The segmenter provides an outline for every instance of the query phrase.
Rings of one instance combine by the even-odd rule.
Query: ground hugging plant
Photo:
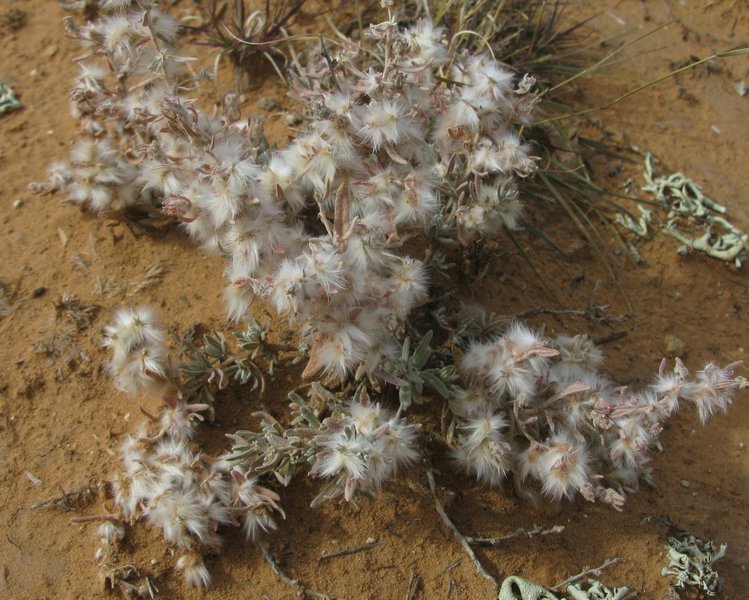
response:
[[[603,356],[586,337],[546,339],[521,324],[472,336],[469,314],[450,318],[450,330],[465,333],[443,340],[419,329],[412,318],[416,310],[431,303],[428,269],[445,267],[447,253],[517,226],[521,210],[517,179],[532,176],[538,165],[518,131],[531,123],[535,99],[532,76],[519,78],[487,54],[451,52],[441,29],[424,20],[402,28],[391,12],[389,20],[370,27],[361,42],[323,43],[319,56],[296,74],[291,93],[306,106],[310,125],[281,151],[269,150],[259,120],[240,121],[233,97],[224,99],[222,116],[208,115],[187,98],[194,80],[183,67],[190,60],[179,55],[179,26],[152,2],[102,2],[100,18],[79,27],[68,19],[68,30],[86,49],[72,97],[72,110],[86,135],[72,151],[69,164],[56,164],[43,191],[61,190],[74,202],[100,213],[133,210],[174,216],[198,243],[227,255],[225,295],[230,319],[249,318],[235,349],[221,335],[207,336],[203,348],[193,347],[186,363],[173,359],[151,310],[122,310],[104,334],[113,356],[109,367],[117,386],[130,394],[151,393],[164,399],[164,409],[121,446],[124,470],[114,486],[115,501],[124,521],[146,520],[181,552],[176,564],[191,584],[207,586],[211,578],[200,556],[221,549],[221,526],[242,526],[249,539],[275,527],[274,519],[283,513],[275,487],[302,472],[327,480],[313,504],[338,497],[355,502],[378,491],[386,479],[419,459],[418,427],[407,420],[407,409],[432,395],[447,401],[447,442],[460,469],[494,487],[509,478],[522,495],[601,500],[619,509],[647,471],[648,454],[681,398],[696,403],[703,421],[730,402],[733,392],[746,383],[729,367],[706,366],[692,381],[679,361],[671,374],[663,367],[652,386],[632,393],[598,374]],[[220,456],[207,456],[194,443],[195,426],[213,412],[212,397],[232,379],[262,387],[267,366],[278,363],[281,351],[292,351],[307,361],[303,376],[311,380],[308,397],[291,393],[289,424],[263,413],[261,431],[233,434],[233,448]],[[295,343],[282,350],[268,343],[265,330],[249,316],[257,302],[266,302],[295,329]],[[110,546],[123,537],[111,524],[103,526],[100,564],[106,565]],[[430,246],[424,261],[412,256],[413,239]],[[385,407],[396,389],[396,410]]]

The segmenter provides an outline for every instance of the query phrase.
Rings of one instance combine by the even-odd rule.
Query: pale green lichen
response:
[[[599,581],[592,579],[588,579],[587,584],[587,589],[583,589],[580,585],[576,584],[568,586],[567,591],[572,600],[623,600],[630,594],[630,590],[626,587],[620,587],[610,588],[604,585]]]
[[[517,576],[511,576],[504,580],[500,589],[498,600],[563,600],[550,590],[540,585]],[[631,593],[627,587],[609,588],[596,579],[588,579],[586,584],[570,584],[567,589],[570,600],[623,600]]]
[[[686,253],[690,249],[700,251],[714,258],[733,263],[739,268],[746,258],[749,247],[749,235],[736,227],[725,218],[727,208],[704,194],[701,186],[678,171],[669,175],[655,177],[653,169],[653,154],[648,152],[645,159],[644,170],[645,184],[642,189],[653,194],[655,203],[667,212],[667,220],[660,224],[664,232],[681,242],[680,253]],[[622,214],[617,215],[617,222],[641,237],[646,236],[653,221],[653,213],[639,204],[640,218]],[[703,229],[702,235],[692,235],[685,227],[685,221],[699,223]]]
[[[715,596],[721,585],[721,579],[713,567],[714,563],[725,555],[727,546],[722,543],[717,549],[714,542],[701,540],[690,534],[683,533],[678,537],[670,537],[666,547],[669,559],[669,566],[662,569],[662,576],[671,576],[675,578],[674,587],[678,589],[689,587],[696,587],[709,596]]]
[[[0,115],[20,108],[21,104],[17,99],[14,91],[8,86],[1,82],[0,83]]]

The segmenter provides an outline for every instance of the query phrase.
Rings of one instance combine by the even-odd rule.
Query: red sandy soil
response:
[[[202,331],[227,328],[221,299],[223,260],[200,253],[176,228],[148,234],[139,227],[101,219],[60,204],[61,197],[35,197],[26,190],[29,182],[44,180],[49,163],[65,157],[76,132],[66,106],[77,46],[63,37],[63,10],[51,0],[4,0],[0,12],[16,7],[28,15],[22,29],[1,31],[0,78],[18,91],[24,109],[0,117],[0,204],[3,208],[0,272],[9,313],[0,319],[0,592],[5,597],[34,600],[103,597],[94,560],[93,526],[71,523],[71,517],[105,510],[107,482],[119,468],[115,450],[142,418],[139,407],[158,411],[157,400],[135,400],[115,391],[101,367],[108,357],[100,345],[101,330],[118,306],[151,304],[172,333],[197,324]],[[549,585],[614,556],[625,560],[600,576],[608,585],[626,585],[648,599],[669,598],[668,580],[659,574],[665,564],[664,529],[642,519],[662,516],[700,537],[728,543],[728,555],[716,565],[726,582],[721,597],[736,600],[749,598],[749,404],[744,393],[727,414],[701,427],[695,414],[685,409],[674,418],[662,436],[664,451],[653,458],[655,488],[644,486],[620,514],[605,506],[582,502],[534,506],[512,495],[487,490],[453,470],[441,441],[426,436],[424,447],[433,457],[448,514],[466,535],[503,536],[521,528],[564,526],[562,534],[509,541],[497,548],[477,550],[481,561],[495,578],[516,574]],[[604,230],[600,232],[618,283],[555,205],[530,204],[526,216],[574,257],[567,265],[543,243],[521,235],[522,244],[563,306],[584,310],[591,302],[610,305],[608,316],[629,315],[626,321],[606,324],[573,317],[533,319],[548,332],[587,332],[600,339],[623,331],[627,336],[605,345],[608,371],[622,384],[646,384],[663,356],[674,351],[674,335],[684,344],[679,353],[692,370],[712,358],[722,363],[744,358],[749,304],[747,273],[699,254],[677,255],[675,242],[663,235],[648,241],[633,240],[645,262],[633,267]],[[426,483],[423,465],[416,465],[358,510],[335,504],[309,509],[320,482],[300,480],[280,493],[288,517],[266,541],[281,567],[311,588],[346,599],[405,598],[411,578],[419,583],[414,598],[490,599],[493,591],[444,528]],[[746,195],[748,97],[738,95],[735,82],[749,78],[749,58],[716,61],[663,82],[614,107],[579,118],[572,128],[634,158],[619,171],[614,158],[592,156],[591,167],[601,186],[620,191],[631,176],[630,193],[640,193],[642,158],[627,149],[653,150],[668,171],[680,170],[704,184],[706,193],[729,206],[734,222],[749,229],[749,200]],[[569,2],[565,16],[570,22],[593,16],[585,28],[589,42],[608,37],[607,48],[594,48],[577,58],[590,64],[603,53],[682,13],[688,15],[624,51],[627,60],[569,87],[566,100],[581,108],[596,106],[691,59],[749,40],[749,13],[744,2],[717,2],[705,10],[702,2],[646,2],[604,0],[593,10]],[[508,242],[502,241],[503,248],[482,279],[466,277],[466,298],[507,316],[532,308],[560,308]],[[297,592],[275,576],[256,547],[229,531],[224,554],[207,561],[215,581],[208,598],[294,598]],[[255,409],[280,407],[299,374],[285,370],[271,382],[271,392],[261,403],[255,394],[232,390],[218,399],[216,424],[205,427],[203,442],[213,449],[224,447],[224,433],[256,425],[248,415]],[[155,577],[162,597],[199,598],[204,593],[186,588],[173,571],[174,555],[154,533],[139,525],[129,533],[121,558]],[[99,307],[92,323],[59,346],[72,360],[44,356],[39,345],[69,329],[54,303],[64,294],[75,294],[84,305]],[[270,73],[250,90],[245,104],[252,113],[261,95],[284,96]],[[369,551],[320,562],[323,553],[362,545],[371,537],[384,543]],[[148,266],[162,265],[164,274],[136,292]],[[270,115],[270,130],[283,139],[286,125],[281,117]],[[416,412],[420,421],[441,408],[436,401]],[[68,493],[68,500],[33,506]]]

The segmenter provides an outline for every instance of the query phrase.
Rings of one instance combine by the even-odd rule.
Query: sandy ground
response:
[[[139,409],[157,410],[156,401],[137,401],[115,391],[101,368],[107,357],[100,345],[101,329],[119,305],[151,304],[172,333],[197,324],[203,331],[224,328],[222,259],[201,254],[175,229],[154,233],[97,218],[60,203],[60,197],[35,197],[27,191],[28,182],[43,180],[49,163],[65,156],[76,131],[66,109],[76,47],[62,32],[63,11],[51,0],[4,0],[0,14],[12,7],[26,13],[26,23],[16,32],[4,24],[0,49],[0,78],[18,91],[24,109],[0,117],[0,205],[3,209],[0,252],[3,315],[0,324],[0,590],[4,597],[26,599],[102,597],[94,560],[93,526],[71,523],[71,516],[100,513],[107,505],[106,483],[118,468],[115,452],[124,435],[142,419]],[[466,535],[501,536],[522,528],[564,526],[562,534],[508,541],[501,547],[477,551],[482,563],[497,579],[515,573],[549,585],[614,556],[625,560],[602,575],[607,584],[626,585],[648,599],[668,598],[668,581],[659,574],[665,563],[663,529],[642,520],[662,516],[699,536],[728,544],[728,554],[717,566],[726,583],[721,597],[738,600],[749,597],[749,404],[744,396],[729,411],[702,428],[692,411],[681,411],[662,435],[664,450],[653,458],[655,489],[645,486],[622,513],[581,501],[536,508],[511,495],[488,491],[453,471],[441,442],[426,436],[424,446],[433,456],[451,517]],[[601,339],[623,331],[626,336],[605,345],[607,368],[622,384],[645,384],[677,337],[683,344],[682,357],[694,370],[710,359],[726,362],[744,358],[749,304],[748,274],[698,254],[678,256],[675,243],[664,235],[636,244],[645,262],[635,268],[602,230],[617,283],[555,206],[532,203],[527,215],[575,259],[566,265],[544,244],[523,236],[522,243],[564,307],[584,309],[591,302],[610,305],[609,316],[628,315],[627,321],[606,324],[571,317],[534,319],[550,333],[586,331]],[[357,511],[340,505],[309,509],[319,483],[299,481],[280,493],[288,517],[267,541],[282,568],[316,590],[344,598],[406,598],[410,579],[419,582],[414,598],[492,598],[491,589],[443,527],[426,484],[423,466],[417,465]],[[639,192],[642,158],[630,149],[653,150],[668,170],[681,170],[704,184],[706,193],[728,205],[736,223],[749,229],[745,166],[749,149],[746,122],[749,99],[736,93],[735,82],[749,78],[749,59],[744,57],[701,67],[645,91],[623,103],[577,120],[574,128],[638,161],[618,163],[604,154],[590,157],[598,182],[609,189]],[[620,93],[688,61],[749,40],[749,15],[744,2],[717,2],[706,12],[700,2],[642,2],[605,0],[592,12],[571,2],[566,10],[568,20],[592,17],[585,27],[588,42],[607,37],[607,47],[589,50],[585,62],[680,14],[690,14],[629,48],[625,60],[598,76],[574,82],[566,98],[580,108],[599,105]],[[208,560],[216,584],[205,595],[211,598],[295,598],[295,593],[270,570],[257,548],[230,531],[224,554]],[[511,314],[532,308],[560,308],[509,246],[481,279],[465,278],[466,299],[481,302],[497,313]],[[121,560],[155,576],[163,597],[196,598],[204,594],[186,589],[171,569],[174,557],[153,532],[137,526],[129,535]],[[230,391],[218,399],[217,421],[203,432],[205,444],[220,448],[224,433],[254,425],[248,414],[260,406],[256,395]],[[90,324],[75,330],[56,306],[66,293],[95,308]],[[264,407],[280,406],[299,373],[285,371],[276,376]],[[383,542],[370,551],[320,562],[321,553],[360,546],[371,537]],[[270,73],[249,91],[248,107],[264,94],[281,95]],[[416,415],[423,420],[440,406],[433,402]],[[268,123],[283,135],[284,123],[270,116]]]

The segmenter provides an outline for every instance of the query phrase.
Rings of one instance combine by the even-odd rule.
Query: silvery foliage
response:
[[[150,420],[133,435],[129,435],[120,448],[124,471],[113,483],[114,502],[123,521],[132,523],[141,520],[162,531],[165,540],[179,551],[176,567],[191,585],[208,586],[211,578],[201,556],[220,551],[223,542],[221,528],[235,526],[243,528],[248,541],[276,528],[275,516],[284,516],[279,495],[267,486],[277,483],[286,486],[301,468],[328,481],[312,505],[341,496],[347,501],[357,502],[362,496],[375,494],[387,478],[417,459],[417,426],[370,399],[367,386],[361,383],[353,396],[332,393],[317,382],[312,383],[307,401],[297,394],[290,394],[292,420],[288,430],[266,412],[253,414],[261,419],[260,432],[240,431],[230,436],[234,443],[231,450],[218,456],[207,455],[195,442],[196,426],[212,414],[215,392],[224,388],[230,376],[246,384],[246,374],[258,369],[252,361],[261,346],[263,334],[257,322],[249,319],[247,330],[237,335],[238,353],[218,334],[206,335],[202,346],[188,343],[182,364],[172,357],[152,310],[142,308],[120,310],[105,331],[104,345],[112,351],[108,367],[117,387],[131,394],[150,394],[160,397],[164,404],[158,416],[144,412]],[[123,538],[118,527],[116,535],[102,534],[97,559],[102,570],[110,567],[114,548]],[[268,346],[261,353],[271,360]]]
[[[402,238],[434,227],[435,221],[465,244],[504,227],[516,227],[521,207],[515,181],[533,173],[537,165],[516,132],[516,125],[529,123],[535,100],[532,77],[518,78],[486,54],[450,55],[442,30],[423,20],[404,30],[392,19],[369,28],[361,45],[349,41],[310,64],[296,79],[291,93],[307,105],[310,125],[283,150],[268,152],[259,120],[241,121],[227,97],[224,114],[216,117],[198,109],[187,95],[193,82],[182,67],[189,59],[178,55],[179,27],[153,4],[137,3],[130,8],[118,8],[79,28],[68,19],[69,34],[79,39],[86,50],[72,95],[72,110],[86,134],[72,150],[69,164],[54,164],[46,191],[61,190],[73,201],[99,213],[120,210],[161,211],[178,219],[197,242],[228,255],[226,298],[230,317],[240,319],[256,298],[264,300],[308,336],[310,351],[305,377],[321,373],[341,378],[361,367],[370,374],[394,351],[393,339],[402,335],[408,314],[428,297],[428,275],[423,262],[402,252]],[[314,214],[313,228],[303,217]]]
[[[741,363],[732,363],[723,368],[710,362],[692,378],[679,358],[671,371],[664,360],[653,382],[642,390],[633,390],[617,385],[598,371],[604,359],[601,351],[585,336],[559,336],[553,341],[545,339],[522,324],[514,323],[501,335],[495,335],[484,341],[470,341],[456,365],[462,385],[453,387],[448,402],[455,419],[448,434],[453,440],[455,458],[465,470],[487,484],[498,486],[509,476],[520,493],[533,496],[538,488],[548,499],[557,500],[582,495],[587,501],[604,501],[620,511],[628,494],[637,491],[640,479],[650,479],[649,453],[660,446],[658,439],[664,425],[684,400],[694,404],[703,423],[717,412],[725,412],[736,390],[745,387],[747,382],[733,373]]]
[[[224,383],[224,374],[256,384],[261,379],[250,356],[231,357],[224,338],[215,337],[183,366],[171,358],[153,314],[146,309],[122,311],[105,333],[112,355],[110,370],[118,387],[128,392],[157,394],[164,400],[163,412],[122,446],[125,472],[115,487],[115,501],[127,520],[146,519],[183,553],[176,566],[193,585],[207,585],[210,578],[200,555],[220,548],[220,526],[242,525],[250,538],[274,527],[274,515],[283,514],[272,481],[286,485],[301,468],[328,481],[314,503],[337,497],[352,501],[377,491],[386,479],[417,458],[416,429],[401,414],[429,388],[447,399],[455,423],[448,438],[463,469],[494,486],[510,474],[521,491],[537,486],[554,500],[579,494],[621,507],[624,493],[635,489],[663,422],[683,397],[696,403],[704,420],[730,402],[732,392],[744,383],[732,375],[734,364],[722,369],[710,364],[691,382],[681,362],[642,393],[628,393],[597,374],[601,354],[584,338],[558,338],[553,345],[519,324],[494,339],[469,342],[456,366],[432,363],[428,336],[412,345],[405,335],[409,314],[429,297],[426,265],[403,251],[405,237],[450,232],[461,245],[518,225],[520,210],[516,181],[533,173],[537,164],[515,129],[530,122],[535,100],[532,77],[518,78],[486,54],[450,54],[442,30],[425,20],[402,29],[393,17],[369,28],[360,44],[348,41],[312,60],[294,81],[293,94],[307,106],[310,126],[281,151],[269,152],[259,120],[240,121],[232,98],[225,98],[222,115],[207,114],[188,97],[196,82],[183,67],[190,59],[179,55],[179,26],[153,2],[120,0],[100,4],[101,18],[81,26],[67,19],[68,32],[84,46],[70,106],[84,133],[66,162],[53,165],[49,182],[37,191],[63,191],[72,202],[101,213],[134,211],[172,215],[203,246],[228,255],[226,299],[230,317],[243,318],[259,298],[297,329],[300,350],[309,357],[303,376],[336,382],[354,378],[356,387],[335,393],[314,382],[307,399],[292,394],[289,428],[264,413],[260,432],[237,432],[231,452],[212,458],[195,449],[194,426],[211,411],[212,393]],[[400,408],[394,413],[369,395],[391,385],[399,389]],[[251,326],[239,341],[243,349],[257,351],[263,333]]]

